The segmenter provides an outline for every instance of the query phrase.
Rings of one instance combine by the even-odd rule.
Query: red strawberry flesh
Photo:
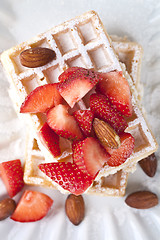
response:
[[[89,137],[84,140],[73,144],[73,158],[74,162],[81,170],[82,171],[91,175],[91,177],[95,178],[95,177],[99,171],[108,160],[110,157],[110,156],[102,147],[97,140],[92,137]]]
[[[4,162],[0,164],[0,175],[6,187],[8,193],[11,198],[15,196],[23,187],[24,186],[23,175],[23,170],[21,164],[21,162],[18,158],[17,160],[7,161],[9,162]]]
[[[74,117],[68,114],[68,106],[62,105],[61,104],[51,109],[47,114],[47,121],[49,125],[58,135],[68,139],[75,140],[79,140],[83,139],[83,136],[77,123]]]
[[[83,68],[79,67],[74,67],[62,73],[63,74],[59,76],[60,81],[57,87],[58,90],[61,95],[69,105],[72,108],[76,102],[77,102],[85,96],[99,81],[100,80],[102,80],[103,79],[99,77],[99,73],[97,73],[88,69]]]
[[[63,189],[68,191],[76,195],[79,195],[84,193],[91,184],[92,184],[93,180],[90,175],[87,174],[82,172],[77,166],[76,164],[72,164],[71,162],[66,163],[62,162],[61,163],[57,162],[59,163],[52,163],[40,164],[38,168],[50,178],[61,186]]]
[[[94,116],[93,112],[90,110],[77,110],[79,111],[75,111],[73,114],[73,115],[75,118],[81,130],[84,135],[85,136],[87,137],[91,135],[92,125],[93,120]]]
[[[52,205],[53,204],[53,200],[48,196],[47,195],[40,192],[34,191],[26,190],[23,194],[18,204],[16,209],[12,215],[11,218],[12,220],[20,222],[32,222],[37,221],[41,219],[45,216],[46,216]]]
[[[42,142],[49,150],[53,155],[55,157],[59,156],[61,153],[60,147],[59,144],[59,136],[51,129],[47,123],[46,121],[42,127],[39,132],[39,135],[40,139]]]
[[[52,83],[54,84],[45,84],[47,85],[40,86],[35,89],[27,96],[25,100],[22,104],[20,110],[21,113],[31,113],[46,112],[51,108],[61,103],[62,103],[63,100],[57,89],[57,83]]]
[[[124,115],[127,116],[131,116],[132,114],[132,107],[131,94],[129,86],[128,81],[123,77],[122,72],[112,71],[114,72],[102,73],[101,72],[101,77],[104,79],[98,83],[96,87],[96,91],[99,93],[101,93],[107,96],[113,105],[115,105],[118,110]]]
[[[133,152],[135,139],[133,137],[130,133],[125,133],[118,135],[120,136],[121,144],[119,148],[117,149],[112,149],[108,147],[107,150],[110,154],[112,156],[108,159],[107,163],[108,165],[113,167],[118,166],[124,163],[127,159],[132,153]]]
[[[118,134],[122,132],[126,129],[128,125],[126,121],[119,111],[112,105],[107,97],[101,94],[92,94],[90,97],[90,107],[95,116],[96,117],[106,122],[111,125],[111,126]]]

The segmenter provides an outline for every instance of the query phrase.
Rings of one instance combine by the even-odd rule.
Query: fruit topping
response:
[[[96,118],[95,118],[93,123],[93,127],[97,137],[104,148],[109,147],[115,149],[119,147],[120,145],[120,139],[119,137],[111,126],[107,123],[103,121]]]
[[[88,174],[81,171],[76,164],[72,164],[71,162],[66,163],[64,162],[60,162],[56,163],[51,163],[41,164],[39,165],[39,169],[43,172],[50,178],[57,183],[64,189],[76,195],[78,195],[83,194],[92,183],[93,182],[93,178]]]
[[[25,100],[22,104],[20,110],[21,113],[35,113],[42,112],[42,113],[46,112],[51,108],[63,102],[61,101],[63,100],[57,89],[57,83],[52,83],[54,84],[48,84],[40,86],[35,89],[27,96]]]
[[[79,225],[82,221],[84,219],[85,213],[85,205],[82,195],[76,196],[72,194],[70,194],[67,198],[65,204],[65,211],[67,216],[71,222],[75,225]]]
[[[5,219],[9,217],[14,211],[16,207],[16,204],[14,200],[10,198],[7,198],[0,201],[0,221]]]
[[[119,135],[121,143],[122,144],[118,147],[120,148],[114,149],[110,148],[106,148],[107,152],[112,156],[108,159],[107,163],[108,165],[113,167],[118,166],[124,163],[127,159],[132,153],[134,148],[134,143],[135,141],[133,137],[130,133],[123,133]]]
[[[34,191],[26,190],[23,194],[14,212],[11,217],[14,221],[23,222],[30,222],[37,221],[41,219],[45,216],[46,216],[53,203],[53,200],[48,196],[47,195],[40,192]]]
[[[106,122],[111,125],[111,126],[118,134],[124,131],[128,125],[126,121],[119,111],[112,105],[107,97],[101,94],[92,94],[90,97],[90,107],[95,116],[96,117]]]
[[[46,121],[42,127],[39,132],[39,135],[40,139],[42,142],[49,150],[53,155],[55,157],[59,156],[61,153],[60,147],[59,144],[59,136],[51,129],[47,123]]]
[[[56,58],[56,55],[54,51],[48,48],[36,47],[35,48],[31,48],[23,51],[20,55],[20,61],[23,66],[30,68],[34,68],[43,66],[51,61]]]
[[[79,140],[83,139],[83,136],[77,123],[74,117],[69,114],[68,111],[68,106],[62,105],[61,104],[51,109],[47,114],[47,121],[50,127],[59,135],[65,138],[73,140]]]
[[[127,80],[123,77],[122,72],[112,71],[114,72],[102,73],[100,74],[103,79],[103,80],[98,83],[96,87],[96,91],[99,93],[101,93],[107,96],[112,104],[116,106],[116,107],[123,115],[127,116],[131,116],[132,114],[132,106],[131,95],[129,85]]]
[[[63,74],[59,76],[60,81],[57,87],[62,97],[64,98],[71,108],[75,105],[74,104],[84,97],[99,81],[100,80],[102,80],[103,79],[99,77],[99,73],[97,73],[88,69],[83,68],[79,67],[74,67],[70,69],[62,73]]]
[[[92,125],[93,120],[94,116],[93,112],[90,110],[77,110],[79,111],[75,111],[73,114],[73,115],[75,118],[81,130],[85,137],[89,137],[91,135]]]
[[[93,137],[89,137],[84,140],[73,144],[73,157],[74,163],[78,166],[80,170],[91,175],[92,178],[96,178],[95,177],[99,171],[108,160],[110,156],[101,146],[98,141],[94,138]]]
[[[16,160],[10,161],[1,163],[0,166],[0,175],[6,187],[8,193],[11,198],[15,196],[23,187],[24,186],[23,175],[23,170],[21,165],[21,161],[18,159]]]

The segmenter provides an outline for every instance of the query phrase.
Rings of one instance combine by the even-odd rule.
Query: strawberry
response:
[[[97,84],[99,80],[101,80],[103,79],[99,77],[99,73],[83,68],[79,67],[74,67],[67,70],[60,75],[59,78],[60,81],[57,87],[58,90],[62,97],[64,98],[71,108],[75,105],[74,104],[84,97],[86,94],[88,92]]]
[[[68,106],[62,105],[61,104],[51,109],[47,114],[47,121],[50,127],[59,135],[65,138],[73,140],[79,140],[83,139],[83,136],[75,119],[73,116],[69,115],[68,110]]]
[[[15,196],[23,187],[24,186],[23,175],[23,170],[21,164],[21,162],[18,158],[17,160],[7,161],[9,162],[4,162],[0,164],[0,175],[6,187],[8,193],[11,198]]]
[[[55,157],[59,156],[61,153],[60,147],[59,144],[59,136],[51,129],[47,123],[46,121],[42,127],[39,132],[39,136],[42,142],[49,150],[53,155]]]
[[[117,149],[112,149],[108,147],[106,150],[110,153],[111,157],[108,159],[107,163],[108,165],[113,167],[118,166],[124,163],[126,160],[131,154],[133,152],[135,139],[133,137],[130,133],[125,133],[118,135],[120,136],[121,144],[119,148]]]
[[[22,104],[20,110],[21,113],[31,113],[46,112],[51,108],[63,102],[61,101],[63,100],[57,89],[57,83],[52,83],[54,84],[48,84],[41,86],[40,86],[35,89],[27,96],[25,100]]]
[[[108,160],[110,156],[101,146],[98,141],[92,137],[89,137],[84,140],[73,144],[73,149],[72,147],[73,153],[73,158],[74,162],[84,173],[88,173],[94,179],[98,172]]]
[[[79,111],[75,111],[73,114],[73,115],[75,118],[81,130],[84,135],[84,136],[88,137],[86,136],[90,136],[92,128],[92,124],[94,116],[93,112],[90,110],[77,110]]]
[[[95,117],[96,117],[104,121],[105,121],[112,126],[113,129],[118,133],[124,132],[124,131],[128,125],[126,121],[119,111],[111,104],[107,97],[101,94],[92,94],[90,97],[90,107],[91,109],[94,113]]]
[[[34,191],[26,190],[23,194],[14,212],[11,217],[12,220],[20,222],[32,222],[37,221],[43,218],[47,214],[53,203],[53,200],[48,196],[47,195],[40,192]]]
[[[122,72],[112,71],[114,72],[102,73],[101,72],[101,77],[104,79],[98,83],[96,87],[96,91],[99,93],[101,93],[107,96],[113,105],[115,105],[118,110],[124,115],[127,116],[131,116],[132,114],[132,107],[131,94],[129,86],[128,81],[123,77]]]
[[[72,164],[71,162],[66,163],[62,162],[57,162],[59,163],[51,163],[41,164],[39,165],[39,169],[43,172],[50,178],[57,183],[64,189],[76,195],[78,195],[83,194],[92,183],[93,181],[92,177],[88,174],[81,171],[76,164]]]

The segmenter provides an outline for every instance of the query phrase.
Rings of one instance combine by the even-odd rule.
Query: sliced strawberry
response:
[[[127,159],[132,153],[133,152],[135,139],[133,137],[130,133],[125,133],[118,135],[120,136],[121,144],[119,148],[117,149],[112,149],[108,147],[106,150],[110,153],[111,157],[108,159],[107,163],[108,165],[113,167],[118,166],[124,163]]]
[[[46,112],[51,108],[61,103],[62,103],[63,100],[57,89],[57,83],[52,83],[54,84],[45,84],[47,85],[40,86],[35,89],[27,96],[25,100],[22,104],[20,110],[21,113],[31,113]]]
[[[57,87],[58,90],[61,95],[72,108],[76,102],[77,102],[85,96],[87,92],[88,92],[97,84],[99,80],[101,80],[103,79],[99,77],[99,73],[83,68],[79,67],[74,67],[70,69],[62,73],[63,74],[59,76],[60,81]]]
[[[16,160],[10,161],[1,163],[0,166],[0,175],[6,187],[8,193],[11,198],[15,196],[23,187],[24,186],[23,175],[23,170],[21,165],[21,161],[18,159]]]
[[[73,115],[75,118],[81,130],[84,135],[84,136],[88,137],[86,136],[90,136],[92,128],[92,124],[94,116],[93,112],[90,110],[77,110],[79,111],[75,111],[73,114]]]
[[[100,119],[105,121],[112,126],[113,129],[118,133],[124,132],[124,131],[128,125],[126,121],[119,111],[111,104],[107,97],[101,94],[92,94],[90,98],[90,107],[91,109],[94,113],[95,117],[100,118]]]
[[[127,116],[131,116],[132,114],[132,107],[131,94],[129,86],[128,81],[123,77],[122,72],[112,71],[114,72],[102,73],[101,72],[101,77],[103,77],[103,80],[98,83],[96,87],[97,92],[99,92],[107,96],[113,105],[117,106],[116,107],[123,115]]]
[[[62,162],[61,163],[57,162],[59,163],[51,163],[41,164],[39,165],[39,169],[43,172],[54,181],[60,185],[63,189],[67,190],[72,193],[76,195],[78,195],[83,194],[92,183],[93,182],[93,178],[89,175],[85,173],[84,173],[79,169],[77,165],[73,164],[70,162],[66,163]]]
[[[47,123],[46,121],[42,127],[39,132],[39,136],[42,142],[49,150],[53,155],[55,157],[59,156],[61,153],[60,147],[59,144],[59,136],[51,129]]]
[[[34,191],[26,190],[23,194],[14,212],[11,217],[12,220],[20,222],[32,222],[37,221],[41,219],[45,216],[46,216],[53,203],[53,200],[48,196],[47,195],[40,192]]]
[[[95,178],[95,177],[98,172],[108,160],[110,156],[101,146],[98,141],[92,137],[89,137],[84,140],[73,144],[73,158],[74,162],[81,170],[82,171],[91,175],[91,177]]]
[[[51,109],[47,114],[47,121],[50,127],[59,135],[65,138],[75,140],[79,140],[83,139],[83,136],[77,123],[74,117],[68,114],[68,106],[62,105],[61,104]]]

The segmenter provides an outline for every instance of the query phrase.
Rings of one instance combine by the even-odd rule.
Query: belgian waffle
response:
[[[135,139],[135,146],[133,154],[127,160],[125,163],[117,167],[111,167],[105,166],[99,173],[96,179],[97,182],[102,177],[103,177],[113,174],[122,169],[129,172],[134,170],[133,166],[139,161],[157,150],[157,144],[142,113],[138,98],[138,94],[134,83],[132,79],[126,71],[125,65],[120,63],[114,49],[113,50],[111,39],[105,31],[102,23],[98,16],[93,10],[80,16],[68,21],[41,34],[29,41],[27,41],[2,53],[1,58],[2,63],[9,77],[14,101],[19,109],[26,96],[36,87],[51,82],[57,82],[57,76],[69,67],[75,66],[79,66],[92,69],[102,72],[106,72],[114,70],[122,71],[129,83],[132,94],[133,114],[128,120],[128,127],[126,131],[131,133]],[[23,50],[39,46],[53,49],[56,53],[56,59],[42,67],[34,69],[29,69],[24,67],[20,64],[19,55]],[[42,114],[26,114],[22,117],[29,119],[30,125],[35,132],[38,132],[45,120],[46,120]],[[61,146],[65,145],[64,150],[61,156],[58,160],[69,157],[71,154],[70,142],[61,138]],[[57,161],[41,143],[37,135],[36,137],[39,147],[43,153],[46,161]],[[77,103],[77,108],[86,109],[88,108],[86,95],[82,100]]]

